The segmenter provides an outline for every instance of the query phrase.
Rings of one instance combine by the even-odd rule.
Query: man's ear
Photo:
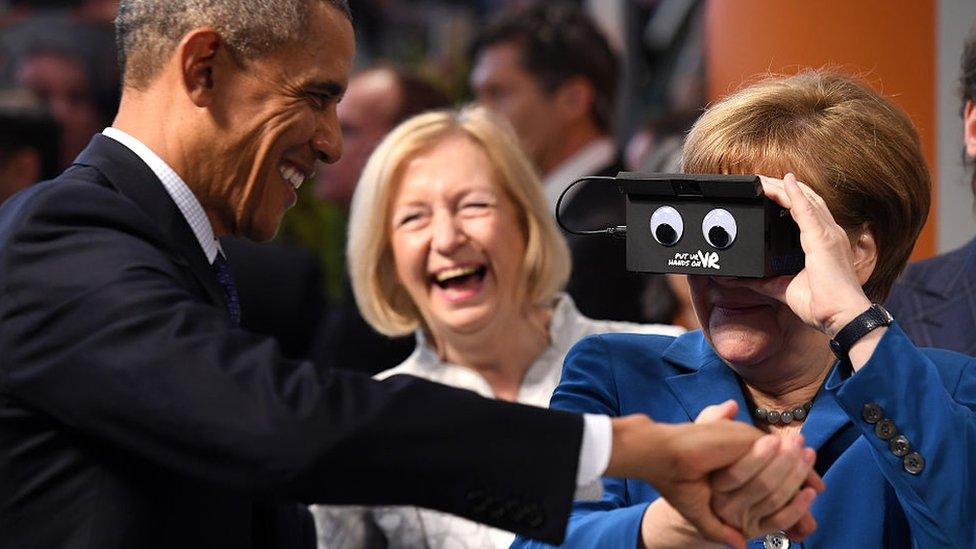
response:
[[[594,87],[590,81],[580,76],[571,78],[559,86],[555,93],[555,103],[566,120],[576,120],[589,117],[595,98],[595,92]]]
[[[866,222],[855,235],[851,242],[854,267],[859,280],[862,285],[868,281],[876,266],[878,255],[877,244],[870,226]]]
[[[178,48],[180,67],[182,71],[183,81],[185,91],[196,106],[201,107],[209,105],[213,98],[215,85],[218,55],[223,47],[222,37],[214,30],[210,28],[200,28],[191,32],[184,37]]]
[[[976,158],[976,106],[972,100],[967,100],[964,107],[963,119],[964,129],[964,139],[966,155],[970,158]]]

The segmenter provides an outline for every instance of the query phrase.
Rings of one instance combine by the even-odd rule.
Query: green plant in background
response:
[[[299,189],[297,204],[285,214],[277,240],[295,245],[316,254],[319,260],[323,278],[323,289],[327,303],[333,306],[342,300],[345,265],[344,246],[345,248],[347,215],[338,205],[318,199],[314,193],[314,181],[308,181]]]

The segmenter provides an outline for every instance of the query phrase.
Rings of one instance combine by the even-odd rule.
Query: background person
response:
[[[801,473],[762,454],[779,443],[776,438],[802,434],[819,456],[816,468],[828,487],[812,507],[817,528],[804,547],[971,547],[976,531],[976,359],[942,350],[918,350],[898,326],[880,318],[869,324],[862,315],[884,298],[910,254],[929,208],[929,177],[916,133],[905,113],[859,82],[830,72],[808,71],[791,77],[766,79],[724,99],[705,112],[692,129],[684,146],[683,169],[689,173],[787,173],[785,180],[763,179],[765,195],[790,210],[800,229],[806,267],[797,275],[764,279],[688,276],[702,330],[676,338],[615,334],[587,338],[571,351],[551,407],[581,412],[620,414],[643,412],[662,422],[689,420],[710,405],[730,398],[736,402],[724,415],[772,432],[751,454],[716,477],[715,510],[728,522],[750,510],[757,519],[741,527],[760,545],[783,548],[788,543],[768,505],[777,499],[755,496],[752,506],[736,505],[727,497],[773,483],[801,488]],[[645,546],[649,547],[708,547],[669,508],[652,487],[638,481],[605,478],[602,503],[579,502],[572,513],[566,547]],[[832,339],[839,344],[836,357],[829,344]],[[797,184],[793,171],[810,185]],[[806,487],[796,497],[810,496]]]
[[[314,187],[318,198],[337,204],[348,212],[357,183],[370,156],[382,139],[397,125],[416,114],[449,106],[451,101],[444,92],[415,73],[393,65],[376,64],[360,71],[352,76],[342,102],[338,107],[339,121],[343,131],[343,157],[335,163],[322,165],[318,171]]]
[[[0,90],[0,204],[18,191],[25,189],[36,182],[53,177],[58,173],[59,137],[59,128],[57,123],[38,100],[28,90]]]
[[[67,168],[90,140],[104,125],[106,117],[99,109],[95,99],[94,87],[82,59],[64,49],[46,48],[30,52],[19,61],[15,74],[15,84],[31,91],[43,102],[57,121],[61,129],[60,168]]]
[[[413,337],[390,337],[379,334],[363,319],[357,307],[345,265],[346,219],[356,184],[370,155],[379,143],[397,124],[421,112],[448,107],[450,99],[435,86],[410,71],[389,65],[375,65],[353,75],[342,101],[338,107],[338,116],[343,135],[343,157],[333,164],[320,164],[311,194],[306,200],[309,213],[319,219],[331,216],[339,221],[335,227],[323,227],[306,238],[305,229],[321,225],[310,220],[301,233],[283,234],[284,239],[301,241],[318,252],[328,279],[337,279],[342,293],[331,305],[325,321],[319,330],[313,356],[318,361],[338,367],[360,371],[371,375],[399,364],[414,350]],[[304,223],[303,212],[291,212],[301,217],[288,220],[290,227]],[[323,213],[317,204],[330,209]]]
[[[379,383],[361,375],[284,358],[273,340],[240,329],[241,305],[216,237],[233,234],[263,241],[272,237],[316,159],[333,162],[342,152],[336,107],[348,80],[355,47],[348,6],[343,0],[280,0],[273,4],[231,0],[185,5],[162,0],[122,0],[117,21],[124,78],[122,101],[112,127],[95,136],[70,170],[15,195],[0,206],[0,416],[0,542],[11,547],[302,547],[306,542],[298,502],[420,504],[556,543],[562,539],[573,491],[602,474],[646,479],[714,539],[734,540],[737,532],[721,523],[710,509],[710,473],[735,461],[753,446],[760,432],[743,424],[660,425],[641,415],[615,419],[558,412],[482,398],[470,392],[400,375]]]
[[[559,196],[574,180],[587,175],[615,175],[624,169],[621,156],[611,136],[618,79],[618,61],[598,29],[579,7],[565,2],[542,2],[506,13],[485,28],[473,44],[475,62],[469,79],[478,101],[502,114],[512,124],[527,154],[543,177],[543,191],[552,212]],[[627,272],[624,241],[606,238],[567,235],[572,257],[572,272],[567,289],[582,313],[591,318],[663,323],[672,323],[678,306],[664,277]],[[614,185],[594,183],[575,187],[563,203],[562,220],[573,229],[595,229],[625,224],[625,203]]]
[[[379,380],[403,373],[470,390],[487,397],[546,407],[557,383],[566,353],[575,342],[589,334],[620,331],[676,335],[683,330],[672,326],[590,320],[579,313],[568,295],[561,292],[569,273],[569,255],[564,241],[547,208],[535,172],[505,123],[481,108],[425,114],[405,122],[373,155],[358,186],[351,219],[348,251],[351,275],[363,313],[379,331],[393,335],[414,332],[418,346],[405,362],[378,375]],[[320,507],[315,510],[320,547],[510,547],[515,535],[445,514],[414,507],[384,507],[364,508]],[[394,272],[401,285],[383,284],[372,274]]]
[[[113,28],[107,23],[77,17],[75,11],[83,2],[24,2],[5,14],[0,7],[0,86],[29,89],[42,101],[49,112],[56,118],[62,129],[60,168],[66,169],[94,134],[109,124],[118,105],[120,82]]]
[[[959,249],[909,265],[894,286],[886,305],[915,343],[922,346],[948,349],[976,356],[976,237]],[[976,157],[976,26],[967,37],[961,62],[961,77],[964,156],[970,165]],[[976,171],[969,183],[976,194]]]

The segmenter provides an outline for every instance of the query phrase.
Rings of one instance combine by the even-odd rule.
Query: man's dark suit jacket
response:
[[[582,429],[581,416],[483,399],[472,393],[402,376],[383,382],[282,357],[271,340],[237,328],[229,321],[222,290],[188,225],[151,170],[131,150],[99,134],[66,173],[11,198],[0,212],[0,548],[248,548],[274,545],[275,515],[294,509],[274,502],[412,504],[446,511],[552,542],[562,540],[573,493]]]
[[[324,316],[325,304],[321,282],[321,271],[314,255],[297,247],[276,243],[256,243],[239,237],[222,237],[220,241],[238,292],[242,315],[242,327],[251,332],[272,336],[278,341],[285,357],[296,359],[308,359],[311,355],[319,326]]]
[[[417,343],[413,334],[401,337],[387,337],[375,331],[362,316],[355,301],[350,281],[345,277],[342,301],[330,309],[321,325],[312,347],[311,358],[319,363],[372,375],[397,366],[411,355]]]
[[[943,348],[976,356],[976,238],[963,247],[949,253],[910,264],[893,287],[886,306],[913,341],[920,346]]]
[[[591,318],[637,322],[672,323],[678,303],[664,276],[630,272],[626,268],[626,248],[624,240],[600,236],[578,236],[565,233],[572,257],[572,272],[566,290],[573,298],[580,312]],[[600,229],[626,224],[625,198],[612,182],[593,181],[577,184],[570,200],[563,203],[560,217],[564,224],[572,230]],[[619,160],[591,175],[614,176],[624,169]]]

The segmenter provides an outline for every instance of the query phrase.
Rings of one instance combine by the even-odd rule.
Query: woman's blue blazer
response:
[[[838,363],[828,377],[801,429],[808,445],[817,451],[817,468],[828,486],[811,507],[819,529],[802,543],[792,542],[790,548],[976,548],[976,359],[949,351],[916,348],[896,324],[891,326],[868,363],[854,375]],[[674,338],[654,335],[611,334],[588,337],[577,344],[567,356],[562,379],[553,396],[552,408],[614,416],[643,413],[660,422],[689,422],[707,406],[732,398],[739,403],[738,421],[752,423],[738,377],[709,347],[700,331]],[[641,519],[648,504],[660,496],[650,485],[638,480],[603,478],[603,500],[574,503],[564,547],[636,547]],[[865,405],[876,404],[925,462],[919,472],[917,458],[909,467],[876,432],[876,424],[865,421]],[[519,538],[512,547],[540,547],[544,545]],[[762,537],[750,541],[750,549],[763,547]]]

